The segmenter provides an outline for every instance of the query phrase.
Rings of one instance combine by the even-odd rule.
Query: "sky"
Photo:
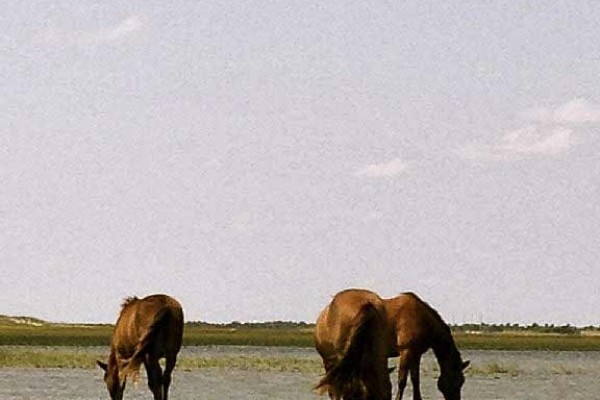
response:
[[[287,320],[312,322],[335,293],[347,287],[368,288],[387,298],[412,290],[437,309],[447,322],[600,325],[600,280],[600,9],[592,0],[544,1],[327,1],[171,1],[6,1],[0,22],[0,314],[32,316],[58,322],[115,322],[123,297],[167,292],[182,302],[187,320],[216,322]]]

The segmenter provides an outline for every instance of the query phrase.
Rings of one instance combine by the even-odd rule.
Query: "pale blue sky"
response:
[[[432,304],[450,322],[494,322],[600,324],[600,85],[600,8],[592,1],[525,1],[447,2],[446,1],[364,2],[224,2],[72,1],[6,2],[0,20],[0,314],[25,314],[55,321],[114,322],[123,296],[167,292],[180,299],[190,320],[313,320],[335,292],[347,287],[368,287],[387,297],[412,289]]]

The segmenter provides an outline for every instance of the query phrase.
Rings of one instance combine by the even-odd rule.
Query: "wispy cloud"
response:
[[[576,130],[579,125],[600,123],[600,105],[583,99],[575,99],[555,107],[541,107],[525,111],[519,115],[528,121],[528,125],[522,128],[506,132],[495,143],[481,144],[469,144],[458,151],[463,158],[490,160],[506,160],[531,156],[556,156],[566,153],[576,142]]]
[[[567,151],[574,142],[571,128],[557,127],[546,129],[536,126],[529,126],[524,128],[505,133],[498,142],[494,144],[482,145],[471,144],[462,149],[460,154],[466,158],[475,159],[499,160],[516,158],[522,156],[553,156],[561,154]]]
[[[387,177],[392,177],[398,175],[403,172],[407,169],[407,165],[400,158],[395,158],[387,162],[371,164],[367,165],[356,172],[355,176],[361,176],[374,178]]]
[[[56,45],[94,45],[106,43],[112,43],[120,41],[143,28],[144,20],[141,16],[133,15],[115,25],[103,29],[86,31],[73,31],[69,32],[54,30],[47,31],[36,37],[35,42]]]
[[[553,108],[547,107],[541,107],[528,110],[522,114],[525,118],[535,122],[547,124],[569,124],[592,123],[596,123],[600,122],[600,104],[594,103],[581,98],[578,98]]]

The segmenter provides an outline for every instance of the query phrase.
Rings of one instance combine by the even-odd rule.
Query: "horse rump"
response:
[[[352,323],[343,355],[332,367],[327,370],[325,375],[314,389],[321,394],[328,393],[332,399],[360,399],[367,398],[367,378],[375,369],[373,365],[374,361],[373,346],[377,324],[381,316],[378,309],[372,303],[366,303],[361,308]]]

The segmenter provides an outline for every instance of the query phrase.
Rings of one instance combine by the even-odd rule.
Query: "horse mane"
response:
[[[433,350],[437,357],[443,354],[447,354],[460,364],[462,363],[460,354],[456,346],[450,327],[443,319],[439,313],[430,305],[415,294],[416,293],[409,292],[404,294],[412,297],[426,308],[433,319],[438,322],[441,329],[444,334],[443,336],[439,337],[439,342],[432,345]]]
[[[430,313],[435,320],[440,323],[444,330],[445,331],[449,334],[451,334],[451,330],[449,326],[443,319],[436,309],[431,306],[430,304],[423,300],[417,295],[413,292],[407,292],[403,294],[413,297],[413,298],[417,301],[426,307],[426,308]]]
[[[121,305],[122,310],[131,304],[136,302],[140,299],[136,296],[129,296],[124,299]]]

